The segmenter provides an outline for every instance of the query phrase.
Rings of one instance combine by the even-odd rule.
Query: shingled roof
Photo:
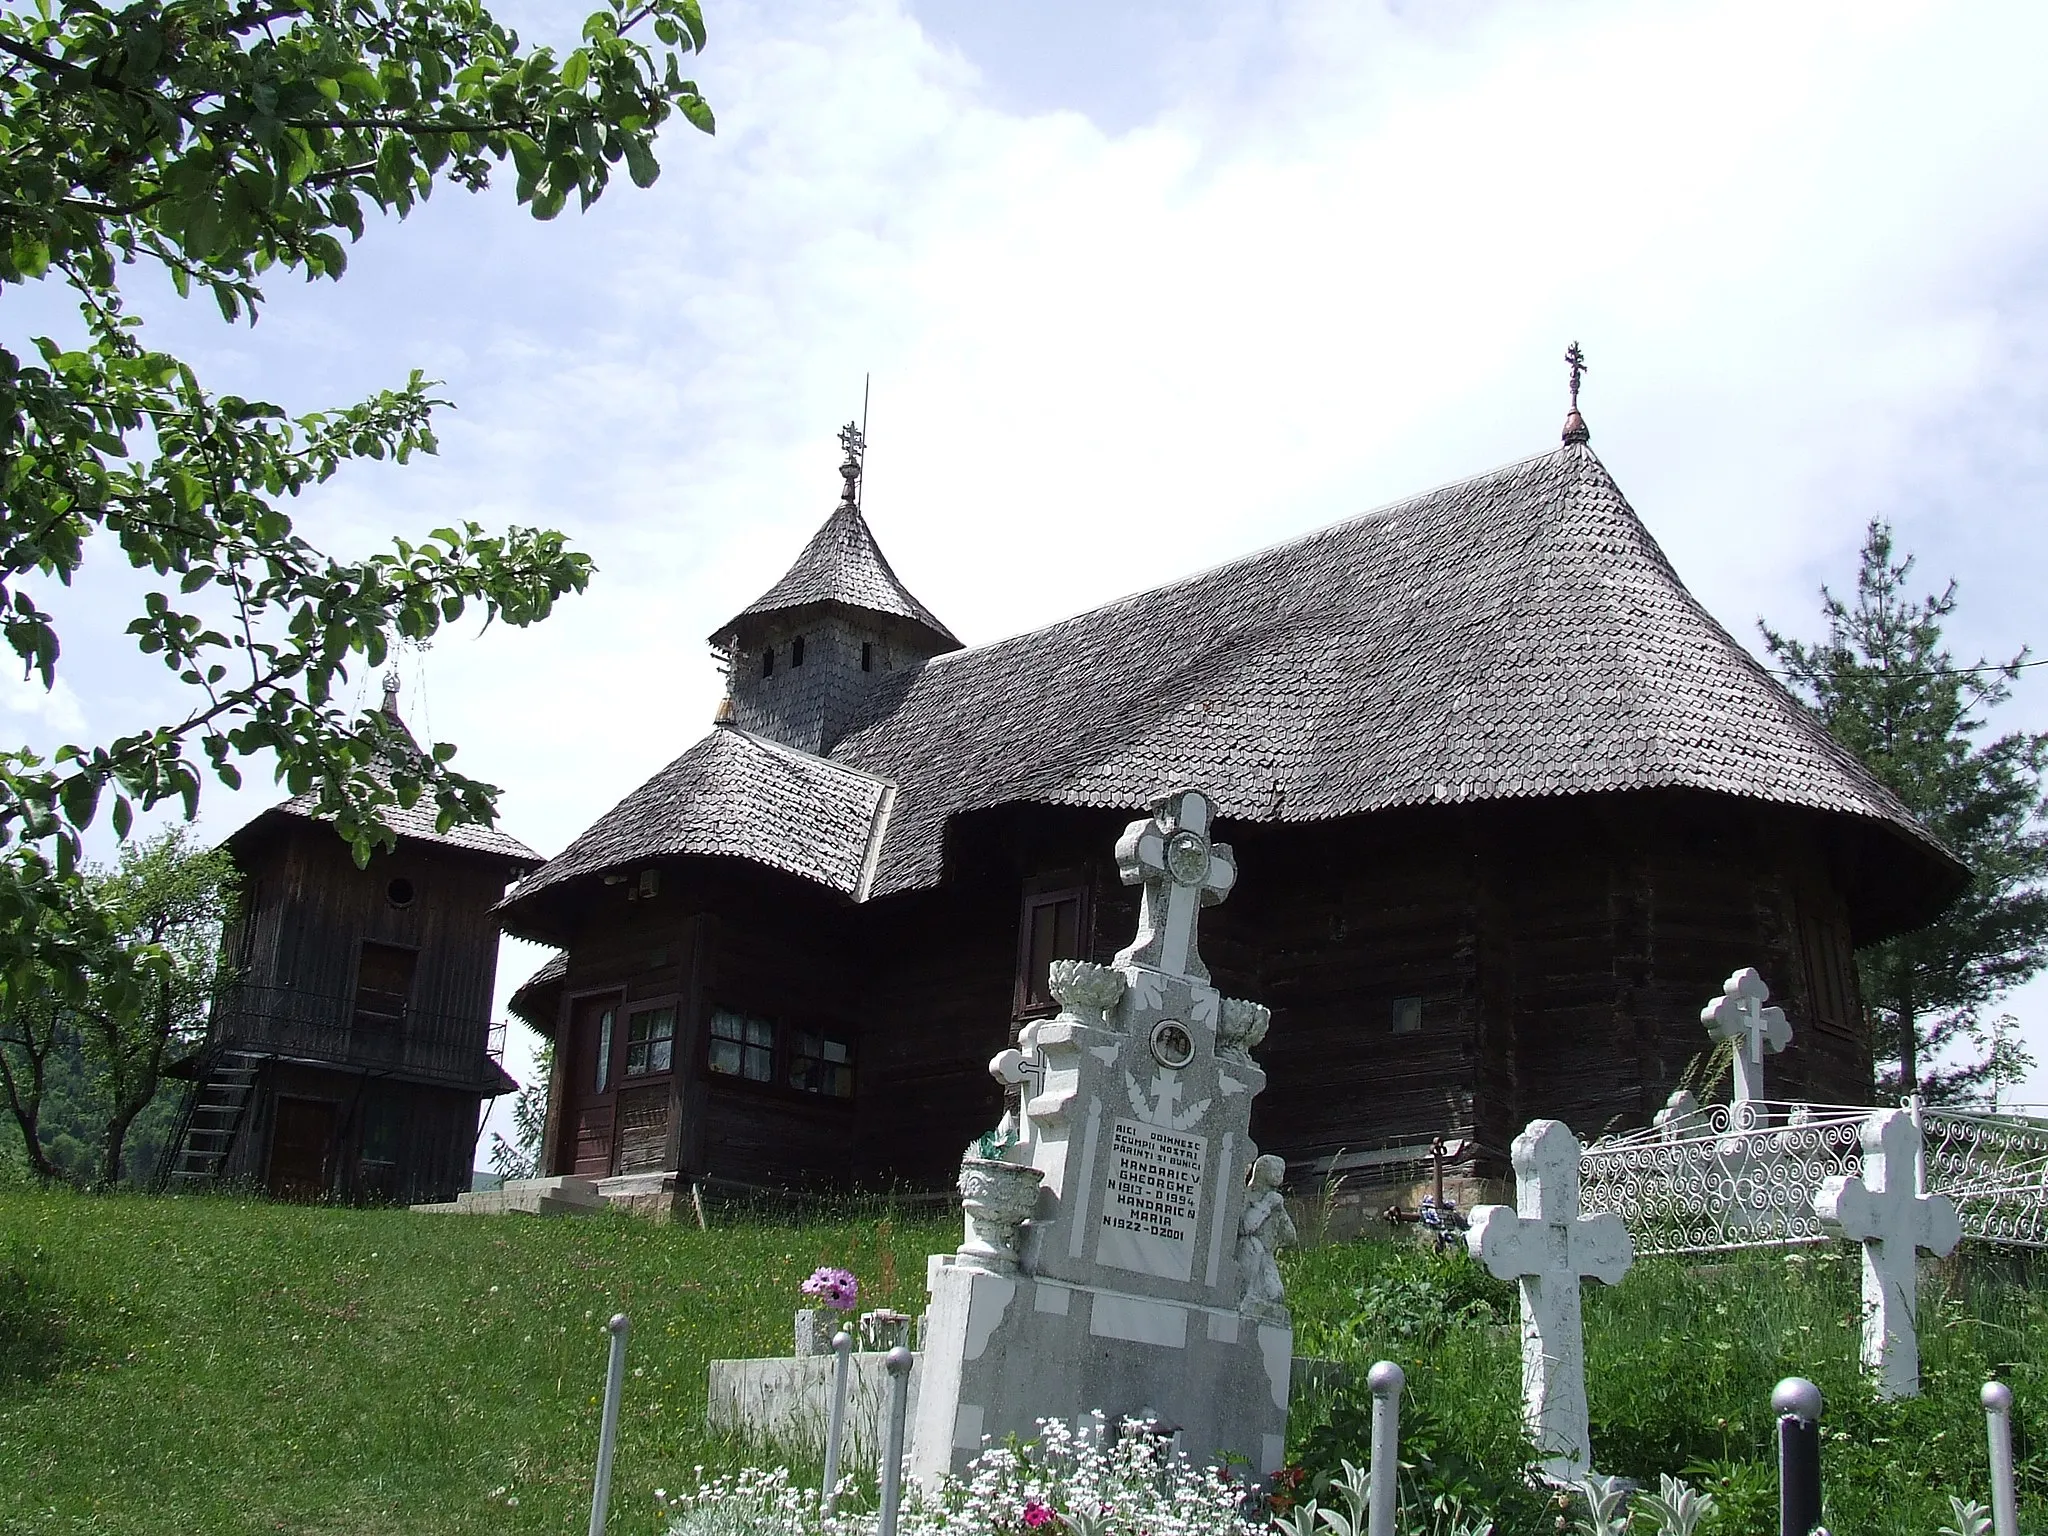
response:
[[[1233,820],[1294,822],[1357,815],[1396,807],[1681,788],[1836,813],[1884,833],[1918,870],[1957,878],[1954,858],[1691,596],[1590,447],[1582,440],[1026,634],[931,660],[832,752],[831,763],[897,788],[871,876],[852,883],[853,828],[830,853],[831,874],[795,868],[820,859],[809,799],[825,765],[783,776],[787,798],[772,802],[760,777],[729,789],[689,766],[736,733],[720,732],[693,748],[514,893],[511,902],[595,862],[677,851],[732,852],[866,898],[940,883],[947,821],[968,810],[1014,802],[1116,807],[1141,805],[1165,785],[1201,786]]]
[[[438,809],[433,799],[424,796],[410,807],[389,804],[380,811],[384,822],[399,838],[462,849],[532,869],[546,862],[538,852],[496,827],[463,823],[443,831],[437,827]],[[264,811],[227,838],[229,848],[244,846],[250,838],[287,820],[332,821],[319,812],[320,795],[310,791]],[[399,750],[420,750],[398,712],[396,678],[387,678],[383,711],[399,735]],[[388,789],[391,772],[384,761],[373,761],[368,772]]]
[[[858,505],[843,500],[817,532],[781,579],[711,637],[712,644],[722,644],[747,618],[773,614],[799,615],[837,604],[903,622],[924,633],[935,650],[957,650],[962,642],[902,584],[880,549]]]
[[[856,899],[866,897],[875,851],[895,793],[890,782],[723,723],[584,831],[566,850],[514,890],[508,905],[576,876],[667,856],[692,855],[740,857],[796,875]]]

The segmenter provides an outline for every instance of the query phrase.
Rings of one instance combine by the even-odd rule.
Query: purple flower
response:
[[[829,1307],[840,1312],[850,1311],[854,1307],[859,1291],[858,1280],[849,1270],[830,1267],[820,1267],[800,1286],[803,1293],[821,1300]]]
[[[1036,1499],[1027,1499],[1022,1509],[1022,1521],[1027,1528],[1036,1529],[1051,1523],[1055,1518],[1053,1511],[1044,1503]]]

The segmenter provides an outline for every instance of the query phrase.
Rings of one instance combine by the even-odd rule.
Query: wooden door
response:
[[[623,1070],[617,1043],[620,997],[614,994],[577,1000],[572,1009],[568,1057],[570,1076],[564,1097],[568,1121],[561,1145],[559,1172],[590,1178],[605,1178],[613,1172],[617,1082]]]
[[[268,1192],[279,1199],[309,1201],[325,1198],[330,1191],[329,1175],[339,1107],[331,1101],[281,1097],[277,1101],[266,1183]]]

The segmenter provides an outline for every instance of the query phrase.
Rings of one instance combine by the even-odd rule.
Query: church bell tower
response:
[[[862,513],[860,495],[864,443],[860,429],[849,423],[839,434],[843,449],[841,501],[780,580],[709,638],[727,667],[730,723],[813,754],[825,755],[861,719],[869,703],[890,676],[962,646],[950,630],[902,585],[880,550]]]

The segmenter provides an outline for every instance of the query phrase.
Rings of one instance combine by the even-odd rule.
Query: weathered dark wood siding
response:
[[[1584,1137],[1647,1121],[1708,1041],[1697,1016],[1731,970],[1756,965],[1794,1020],[1795,1045],[1766,1068],[1774,1096],[1858,1103],[1870,1096],[1870,1057],[1854,989],[1841,860],[1795,812],[1711,797],[1673,794],[1427,808],[1327,824],[1219,825],[1236,847],[1243,876],[1228,902],[1205,912],[1201,950],[1221,991],[1267,1002],[1275,1019],[1260,1056],[1270,1078],[1253,1120],[1260,1145],[1297,1163],[1424,1144],[1437,1132],[1471,1136],[1496,1168],[1527,1119],[1561,1117]],[[1084,954],[1106,962],[1133,934],[1138,894],[1120,883],[1110,850],[1129,813],[1015,806],[961,818],[953,831],[947,887],[859,906],[748,866],[704,860],[661,865],[659,899],[629,904],[622,886],[586,888],[563,999],[607,985],[686,997],[669,1164],[689,1174],[758,1183],[900,1182],[926,1187],[950,1185],[962,1147],[995,1124],[1003,1105],[985,1063],[1014,1036],[1021,895],[1072,878],[1088,892]],[[706,1073],[705,1018],[714,1007],[856,1035],[858,1096],[852,1107]],[[1420,1000],[1419,1029],[1396,1032],[1397,1003]]]

